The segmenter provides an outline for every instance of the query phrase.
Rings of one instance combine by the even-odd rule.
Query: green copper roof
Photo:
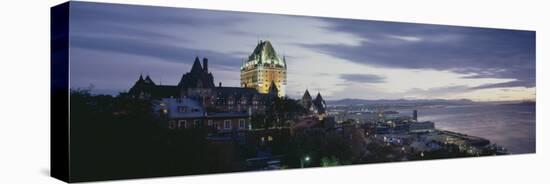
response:
[[[265,40],[267,41],[260,41],[252,53],[249,57],[247,62],[244,62],[242,67],[252,64],[256,65],[257,64],[267,64],[265,63],[278,65],[286,68],[286,62],[284,58],[282,59],[278,57],[275,50],[269,41]]]
[[[265,59],[277,57],[276,53],[273,47],[269,41],[260,41],[256,47],[251,55],[251,57],[259,56]]]

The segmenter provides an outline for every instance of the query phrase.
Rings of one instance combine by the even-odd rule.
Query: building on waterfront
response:
[[[184,128],[197,127],[196,123],[203,124],[199,126],[204,128],[204,124],[215,126],[218,130],[239,130],[246,129],[249,124],[249,116],[254,113],[259,112],[264,112],[270,101],[279,94],[279,89],[275,86],[268,88],[268,93],[263,94],[252,88],[222,86],[221,82],[215,87],[213,74],[208,69],[208,58],[203,58],[202,66],[198,57],[196,57],[190,71],[182,75],[181,79],[177,85],[162,85],[156,84],[148,74],[145,78],[141,75],[135,83],[125,95],[131,98],[151,100],[156,107],[156,111],[168,118],[170,128]]]
[[[220,81],[218,86],[214,86],[214,79],[212,73],[208,72],[208,59],[204,58],[202,67],[198,57],[197,56],[190,72],[185,73],[182,77],[178,85],[158,85],[154,83],[152,79],[148,76],[144,79],[141,75],[126,95],[133,98],[153,100],[160,100],[166,98],[187,98],[197,100],[208,112],[247,112],[249,108],[253,112],[264,111],[266,103],[273,95],[269,93],[265,94],[260,93],[256,90],[251,88],[235,87],[224,87]],[[277,89],[272,89],[272,91],[277,91]]]
[[[258,93],[267,94],[273,83],[278,90],[278,96],[283,98],[286,94],[287,74],[287,67],[285,57],[279,57],[270,42],[271,41],[262,41],[260,40],[253,52],[247,59],[243,61],[241,68],[241,87],[257,89]]]
[[[409,132],[431,132],[435,130],[435,126],[434,122],[429,121],[426,121],[422,122],[414,122],[410,124],[409,128]]]

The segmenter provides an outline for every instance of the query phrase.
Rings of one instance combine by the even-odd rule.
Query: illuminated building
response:
[[[278,96],[281,97],[285,96],[287,80],[286,73],[287,68],[285,58],[280,58],[276,53],[273,47],[269,41],[260,41],[257,45],[252,54],[248,58],[247,60],[243,61],[241,68],[241,87],[252,88],[263,94],[267,94],[272,84],[273,82],[278,90]]]
[[[265,105],[270,98],[278,93],[278,89],[274,87],[270,89],[271,93],[263,94],[252,88],[232,87],[222,86],[221,81],[218,86],[214,86],[214,78],[212,73],[208,69],[208,59],[204,57],[202,67],[198,57],[196,57],[190,71],[183,74],[180,81],[177,85],[163,85],[157,84],[147,75],[145,78],[141,76],[130,89],[126,95],[133,98],[161,101],[164,99],[182,99],[191,98],[200,103],[209,113],[214,112],[238,112],[246,114],[250,111],[253,112],[263,112],[265,109]]]

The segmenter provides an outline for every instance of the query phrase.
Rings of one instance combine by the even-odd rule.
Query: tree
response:
[[[156,115],[152,109],[151,101],[131,98],[121,96],[113,97],[109,95],[91,95],[88,90],[71,90],[70,95],[71,114],[70,118],[71,144],[70,148],[71,154],[71,175],[76,181],[85,180],[115,179],[169,175],[198,174],[232,170],[231,165],[219,165],[209,162],[211,153],[215,152],[206,139],[207,132],[205,128],[175,130],[169,130],[164,126],[167,122]]]
[[[263,124],[270,127],[272,126],[275,127],[285,127],[290,126],[285,124],[288,120],[292,120],[296,119],[300,116],[306,114],[306,110],[297,101],[290,98],[285,97],[281,98],[276,97],[269,101],[266,107],[265,116],[265,121],[269,122]]]
[[[338,159],[333,156],[334,157],[323,157],[321,160],[321,166],[323,167],[336,166],[340,165],[340,163]]]

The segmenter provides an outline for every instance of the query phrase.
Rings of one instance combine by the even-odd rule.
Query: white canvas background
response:
[[[114,181],[109,183],[258,183],[266,184],[273,183],[413,183],[547,183],[550,156],[548,116],[544,114],[549,110],[548,85],[549,52],[550,29],[546,2],[541,0],[511,1],[494,0],[486,1],[466,0],[449,2],[440,0],[386,1],[328,0],[324,1],[288,0],[267,1],[251,0],[196,0],[192,1],[174,0],[104,0],[100,2],[124,3],[244,11],[380,20],[501,28],[537,30],[537,154],[496,157],[472,158],[379,164],[266,172],[255,172],[127,180]],[[65,1],[57,0],[36,0],[34,1],[2,1],[0,16],[1,49],[0,58],[0,183],[64,183],[49,176],[49,7]]]

